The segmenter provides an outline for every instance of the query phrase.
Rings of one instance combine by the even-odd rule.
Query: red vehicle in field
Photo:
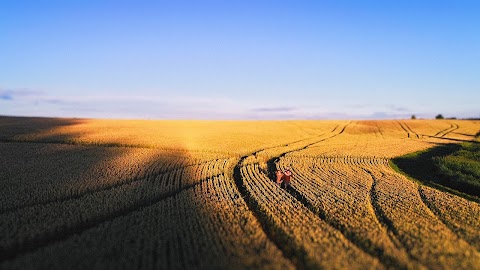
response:
[[[275,174],[276,176],[276,184],[280,186],[280,187],[284,187],[286,190],[289,186],[292,178],[292,173],[290,169],[290,168],[286,167],[285,171],[279,170],[277,170]]]

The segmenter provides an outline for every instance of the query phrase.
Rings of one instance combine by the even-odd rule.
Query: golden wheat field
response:
[[[475,140],[480,130],[480,121],[467,120],[298,121],[180,121],[68,119],[0,117],[0,269],[307,269],[480,269],[480,203],[415,182],[391,168],[391,158],[441,145]],[[273,182],[273,171],[292,168],[293,180],[289,189],[282,189]]]

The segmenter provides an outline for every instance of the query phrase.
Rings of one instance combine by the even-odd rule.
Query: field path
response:
[[[349,124],[342,127],[335,127],[330,134],[324,134],[315,141],[303,141],[263,150],[243,157],[235,168],[234,178],[240,191],[271,240],[299,267],[331,267],[335,265],[348,266],[339,261],[332,261],[327,251],[334,252],[337,259],[347,256],[355,263],[348,268],[362,267],[367,262],[381,268],[388,267],[421,269],[434,267],[440,269],[445,269],[452,265],[459,269],[470,269],[480,265],[480,256],[471,234],[461,238],[450,228],[449,223],[445,222],[427,205],[418,185],[395,173],[389,166],[389,160],[385,158],[365,157],[304,157],[301,151],[316,146],[321,142],[341,135]],[[279,188],[272,182],[274,170],[293,167],[295,179],[291,187],[285,190]],[[409,199],[405,199],[388,185],[391,179],[402,179],[397,181],[408,187],[415,186],[407,189]],[[410,137],[415,136],[418,140],[421,136],[404,123],[398,122]],[[313,231],[318,231],[323,237],[306,239],[301,237],[308,235]],[[419,221],[416,228],[401,222],[414,223],[413,216]],[[323,246],[318,244],[324,237],[331,246]],[[317,251],[322,249],[322,258],[318,257]],[[444,132],[446,134],[459,127],[454,127]],[[392,202],[397,202],[397,206],[392,206]],[[462,247],[461,251],[453,247]],[[432,232],[433,227],[437,234]]]
[[[370,254],[344,233],[327,222],[319,215],[313,211],[312,207],[304,203],[301,198],[276,186],[269,177],[273,171],[269,172],[267,168],[272,155],[278,155],[274,159],[293,151],[297,151],[337,136],[343,133],[349,123],[339,128],[335,128],[332,133],[323,135],[319,138],[285,145],[256,152],[251,155],[242,157],[235,168],[234,175],[237,185],[249,207],[261,223],[264,230],[271,240],[300,268],[329,268],[334,267],[360,269],[367,267],[384,268],[383,264],[375,257]]]
[[[478,250],[478,218],[480,211],[478,204],[450,195],[424,188],[397,174],[389,167],[388,159],[380,158],[356,157],[309,157],[294,152],[277,160],[275,166],[281,168],[292,167],[296,176],[289,192],[299,198],[315,212],[316,212],[330,224],[349,236],[352,241],[357,243],[372,254],[376,252],[379,259],[387,265],[403,268],[421,268],[425,267],[439,269],[476,269],[480,264],[480,254]],[[468,215],[464,217],[462,212],[446,208],[448,202],[456,199]],[[425,195],[424,189],[428,190],[429,198]]]
[[[410,138],[414,136],[418,139],[422,138],[421,137],[421,136],[411,129],[405,122],[399,121],[398,122],[399,124],[403,130],[407,133],[409,139]]]
[[[294,165],[297,159],[293,154],[278,160],[275,166],[282,168],[291,164],[294,171],[295,180],[288,192],[304,203],[312,212],[316,213],[330,225],[340,231],[352,242],[374,257],[378,257],[385,265],[403,268],[423,268],[422,264],[410,257],[396,236],[395,231],[390,225],[376,203],[374,189],[376,183],[362,164],[362,159],[351,157],[340,157],[303,159],[304,164],[298,167]],[[384,159],[373,159],[368,161],[374,164],[387,162]],[[357,181],[350,180],[355,174]],[[340,163],[343,169],[337,168]],[[317,167],[315,163],[323,165]]]
[[[444,137],[451,132],[455,131],[455,130],[459,129],[459,126],[456,124],[450,124],[450,127],[449,127],[438,132],[432,137]]]
[[[79,239],[96,239],[106,234],[123,231],[121,223],[133,223],[128,231],[127,238],[135,235],[145,243],[152,243],[152,264],[165,268],[218,267],[257,268],[261,266],[280,267],[290,270],[293,266],[289,260],[284,258],[280,250],[268,239],[236,189],[230,174],[233,169],[235,158],[208,161],[166,171],[153,170],[147,177],[106,188],[101,188],[74,198],[63,199],[58,201],[27,206],[0,214],[2,225],[0,229],[0,264],[21,267],[32,260],[42,262],[41,258],[56,250],[71,249],[78,244]],[[105,251],[89,254],[92,258],[105,256],[104,252],[122,244],[123,237],[96,244],[104,247]],[[160,231],[148,234],[142,232],[151,230],[140,227],[153,222],[150,227],[164,227],[174,232],[166,235]],[[171,218],[156,220],[148,217],[151,211],[164,213],[163,217]],[[144,216],[139,223],[131,219],[136,216]],[[71,253],[72,261],[82,253]],[[232,257],[237,263],[231,266]],[[190,248],[200,249],[202,246],[206,248],[194,251]],[[79,240],[87,245],[89,241]],[[242,234],[242,242],[237,238]],[[176,211],[187,212],[184,215]],[[180,214],[179,219],[172,218]]]

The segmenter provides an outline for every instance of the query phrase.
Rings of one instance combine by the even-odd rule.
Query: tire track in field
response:
[[[438,137],[442,138],[446,136],[448,134],[454,131],[459,129],[459,125],[455,124],[450,124],[450,127],[449,127],[438,132],[434,135],[431,137]]]
[[[305,259],[296,258],[295,254],[305,254],[306,250],[294,250],[291,248],[287,248],[288,244],[284,242],[276,236],[283,231],[272,223],[269,223],[262,212],[259,204],[247,189],[243,181],[241,170],[243,163],[248,157],[255,156],[264,151],[282,147],[287,147],[292,144],[312,139],[313,138],[325,136],[325,133],[319,135],[287,143],[258,150],[242,157],[240,159],[234,168],[233,176],[236,186],[244,201],[246,202],[247,206],[260,225],[263,231],[267,237],[282,253],[284,257],[292,262],[298,269],[306,269]],[[326,139],[307,144],[308,145],[312,145]],[[333,129],[335,130],[341,125],[338,125]],[[341,132],[342,134],[345,129],[346,125]],[[331,137],[337,136],[335,135]]]
[[[414,134],[416,138],[420,139],[420,135],[418,134],[409,127],[406,123],[399,121],[397,121],[397,122],[406,133],[407,133],[408,137],[409,138],[413,138]]]
[[[248,155],[241,157],[234,169],[233,177],[238,190],[246,204],[261,226],[265,234],[272,243],[280,250],[281,250],[284,257],[289,260],[299,269],[305,269],[307,265],[305,257],[298,258],[299,254],[303,254],[303,257],[307,252],[301,247],[291,247],[288,242],[284,238],[286,237],[278,237],[278,235],[285,235],[285,231],[267,218],[263,212],[258,201],[254,197],[247,189],[242,176],[241,169],[245,160],[251,156],[255,156],[264,151],[282,147],[286,147],[289,145],[325,135],[325,133],[317,136],[288,143],[273,147],[271,147],[256,151]],[[347,126],[351,124],[350,122],[343,126],[340,132],[331,136],[312,143],[309,143],[299,149],[305,149],[315,144],[337,136],[343,133]],[[269,170],[266,172],[262,172],[270,179],[269,175],[273,175],[273,171]],[[338,125],[331,131],[334,132],[341,125]],[[282,156],[288,153],[293,151],[283,152]],[[280,157],[273,157],[275,158],[268,160],[270,161]],[[304,195],[299,194],[300,198]],[[269,166],[269,162],[267,162],[267,167]],[[303,198],[306,203],[306,199],[303,196]],[[300,202],[305,205],[301,200]]]
[[[267,150],[277,148],[284,146],[287,146],[296,143],[321,137],[329,133],[322,133],[322,134],[291,142],[277,146],[275,146],[256,151],[250,155],[256,155],[261,152]],[[333,135],[333,136],[325,138],[315,142],[309,144],[303,148],[301,149],[306,149],[306,148],[323,141],[337,136],[343,133],[347,127],[348,126],[354,122],[350,121],[347,124],[343,125],[343,126],[340,132]],[[342,125],[338,124],[330,133],[332,133],[336,130]]]
[[[476,142],[473,140],[468,140],[458,139],[446,137],[445,136],[451,133],[458,134],[454,132],[460,128],[459,125],[455,124],[450,124],[450,127],[449,127],[438,132],[434,135],[422,135],[427,137],[432,138],[448,140],[462,142]],[[462,135],[468,136],[472,136],[473,135],[461,134]]]
[[[443,129],[438,132],[431,137],[436,137],[445,132],[453,127],[454,126],[450,124],[450,127]]]
[[[451,230],[435,212],[436,211],[433,211],[429,203],[428,204],[428,200],[425,195],[422,191],[422,186],[420,185],[418,185],[417,191],[419,196],[420,196],[422,202],[428,211],[434,216],[446,227],[453,233],[456,234],[455,232]]]
[[[480,261],[478,255],[473,247],[467,242],[460,238],[435,215],[431,213],[431,211],[424,203],[418,192],[419,185],[396,172],[389,165],[379,169],[379,173],[377,170],[371,171],[371,176],[377,180],[374,189],[376,196],[374,201],[382,215],[386,217],[387,225],[392,225],[390,227],[407,251],[411,258],[432,269],[450,268],[459,269],[476,269]]]
[[[406,129],[410,131],[412,133],[419,139],[422,137],[410,127],[407,123],[403,122],[404,126],[405,124]]]
[[[289,193],[311,211],[333,228],[340,232],[345,238],[349,240],[352,244],[368,254],[379,259],[384,265],[403,265],[394,257],[383,254],[384,253],[380,254],[376,251],[370,248],[369,246],[371,243],[364,242],[354,234],[348,232],[346,228],[340,226],[328,219],[325,212],[319,208],[314,206],[303,194],[293,187],[291,185],[287,190],[288,194]]]
[[[317,136],[318,136],[316,132],[314,131],[308,130],[302,126],[295,122],[290,123],[295,126],[299,129],[302,130],[302,131],[310,136],[316,137]]]
[[[166,170],[159,173],[148,173],[143,177],[135,177],[127,180],[106,185],[98,188],[88,189],[84,191],[74,195],[61,196],[57,198],[29,204],[25,204],[21,206],[17,207],[5,208],[0,211],[0,215],[13,212],[19,211],[26,208],[51,204],[54,203],[60,203],[72,200],[80,199],[80,198],[97,193],[115,189],[118,188],[147,180],[150,178],[154,178],[186,169],[192,167],[197,166],[201,166],[210,163],[214,163],[225,159],[213,159],[208,161],[176,167],[170,170]],[[154,171],[155,163],[146,170],[149,171]]]
[[[310,140],[316,138],[321,137],[327,134],[328,133],[323,133],[318,135],[317,135],[290,142],[279,144],[281,145],[277,145],[264,148],[257,150],[240,158],[241,159],[251,156],[255,156],[264,151],[282,147],[287,147],[292,144],[298,143],[304,141]]]
[[[234,178],[238,188],[248,206],[261,225],[265,233],[268,237],[282,252],[286,258],[290,259],[298,268],[303,269],[306,267],[305,258],[299,258],[294,254],[306,254],[306,251],[301,247],[294,247],[297,249],[293,251],[292,247],[287,247],[288,243],[281,240],[281,236],[279,240],[278,235],[286,235],[286,232],[281,228],[269,221],[262,212],[263,211],[254,197],[246,188],[242,177],[241,168],[243,165],[243,161],[249,157],[248,155],[241,158],[234,170]],[[377,258],[377,254],[368,249],[364,246],[358,244],[359,241],[343,230],[340,229],[327,219],[325,213],[323,213],[307,200],[305,196],[290,186],[290,188],[286,191],[296,200],[306,207],[311,212],[317,216],[332,228],[337,231],[350,243],[364,252]],[[349,122],[337,133],[329,137],[305,145],[293,150],[287,151],[276,157],[271,158],[267,162],[268,171],[259,173],[264,173],[267,178],[270,179],[269,175],[273,175],[276,167],[275,162],[288,153],[304,150],[313,145],[335,137],[342,134],[352,122]],[[257,151],[251,155],[255,155],[263,151]],[[332,132],[338,129],[339,125],[332,130]],[[380,260],[382,264],[386,262],[386,260]]]
[[[331,226],[316,213],[307,208],[306,206],[289,192],[283,190],[276,186],[261,168],[259,163],[252,164],[250,163],[240,168],[242,177],[244,174],[249,180],[244,181],[241,177],[242,185],[249,186],[249,190],[245,189],[248,198],[255,207],[254,210],[258,212],[259,220],[271,238],[288,258],[300,269],[320,269],[328,267],[322,260],[318,261],[317,252],[330,253],[333,249],[340,253],[332,253],[329,257],[338,255],[344,261],[349,259],[345,258],[345,254],[350,254],[359,263],[364,264],[365,260],[370,260],[370,268],[385,268],[382,263],[377,257],[372,256],[346,237],[342,232]],[[308,238],[303,237],[312,229],[320,239]],[[283,210],[279,210],[271,204],[266,197],[272,196],[271,200]],[[286,209],[279,206],[281,203],[286,203]],[[308,220],[306,223],[302,220]],[[348,264],[353,265],[350,261]]]
[[[449,227],[452,232],[456,233],[458,237],[470,244],[470,246],[475,247],[480,253],[480,240],[478,237],[478,229],[480,225],[480,220],[469,222],[468,215],[464,216],[462,220],[455,220],[458,216],[456,212],[464,212],[466,207],[473,212],[471,216],[475,217],[479,216],[480,210],[480,204],[467,200],[468,204],[462,204],[459,200],[464,200],[466,199],[452,195],[448,195],[443,198],[448,197],[455,200],[442,201],[442,196],[438,196],[441,192],[441,191],[421,185],[419,189],[421,193],[422,199],[427,206],[445,225]],[[445,209],[445,206],[451,206],[449,210]],[[449,212],[454,212],[449,218]],[[426,195],[433,192],[434,195]],[[477,226],[474,225],[476,222]],[[474,205],[467,205],[472,204]]]
[[[397,122],[400,126],[407,134],[408,138],[410,138],[410,133],[403,125],[400,121],[397,121]]]
[[[5,249],[0,249],[0,262],[13,259],[39,249],[67,239],[74,235],[82,233],[87,230],[98,226],[102,224],[127,215],[133,212],[153,205],[168,198],[173,197],[183,192],[193,188],[206,182],[216,180],[219,176],[227,174],[225,172],[220,174],[208,177],[191,184],[187,184],[179,189],[166,192],[160,196],[152,198],[142,201],[138,201],[129,205],[117,211],[106,213],[95,218],[84,222],[78,223],[71,227],[51,234],[43,235],[25,243],[20,246],[16,246]]]
[[[341,131],[337,134],[334,136],[333,137],[337,136],[341,134],[346,130],[347,126],[348,126],[354,122],[350,121],[349,123],[344,126],[343,127]]]
[[[281,251],[284,258],[288,260],[299,269],[305,269],[306,267],[304,260],[300,260],[295,257],[295,252],[291,249],[287,249],[285,243],[280,239],[276,236],[279,232],[279,228],[274,224],[266,219],[258,203],[253,196],[247,189],[243,181],[241,170],[244,160],[248,158],[251,155],[247,155],[240,158],[240,159],[234,168],[233,177],[237,188],[248,208],[262,228],[263,232],[267,237],[269,241],[275,245],[277,249]],[[304,250],[300,253],[302,254],[306,253]]]
[[[459,129],[459,126],[457,124],[453,124],[451,128],[451,129],[448,130],[439,137],[443,137],[442,138],[454,131]]]
[[[281,158],[292,152],[296,152],[307,149],[307,148],[320,147],[318,146],[312,146],[314,145],[327,140],[331,139],[344,133],[348,125],[352,124],[352,120],[345,125],[343,127],[338,133],[336,133],[329,137],[321,139],[318,141],[314,141],[316,142],[309,143],[302,147],[288,151],[285,152],[276,157],[270,158],[267,162],[267,166],[269,162],[275,162]],[[268,173],[273,175],[273,171]],[[339,125],[333,129],[336,130]],[[324,135],[326,134],[321,134],[323,135],[317,136],[319,137]],[[284,146],[288,146],[290,144],[288,144]]]
[[[377,197],[379,196],[375,191],[376,187],[378,183],[378,180],[370,170],[362,168],[365,172],[369,174],[372,180],[372,184],[370,188],[369,194],[368,192],[370,205],[374,213],[374,216],[379,223],[385,229],[387,233],[386,233],[389,238],[394,245],[399,249],[404,250],[410,260],[415,262],[422,266],[424,266],[420,261],[413,257],[411,255],[406,247],[402,242],[399,237],[400,234],[393,224],[393,223],[387,216],[384,212],[381,207],[377,202]]]
[[[475,138],[477,136],[470,134],[463,133],[457,132],[450,132],[453,134],[460,135],[462,136]]]
[[[341,125],[336,125],[338,126],[335,126],[333,130],[330,132],[335,132],[335,130]]]
[[[283,153],[279,156],[276,158],[280,158],[286,155],[286,154],[298,151],[304,150],[308,148],[312,148],[319,147],[321,146],[314,146],[314,145],[329,139],[331,139],[344,133],[344,132],[349,125],[353,123],[352,122],[351,120],[350,122],[343,126],[341,130],[337,133],[331,136],[312,143],[310,143],[298,149],[293,150]],[[336,130],[338,126],[332,131],[332,132]],[[325,135],[324,133],[323,135]]]
[[[383,140],[384,139],[385,139],[384,135],[382,131],[379,126],[378,122],[375,122],[377,128],[379,133],[380,133],[380,134]]]
[[[299,151],[307,149],[308,148],[319,147],[321,146],[312,146],[319,143],[320,143],[338,136],[342,134],[343,134],[346,129],[352,122],[350,122],[343,126],[343,128],[339,131],[341,132],[336,133],[331,136],[312,143],[310,143],[300,148],[288,151],[285,152],[276,157],[272,158],[277,160],[285,156],[290,153]]]
[[[418,185],[418,189],[417,190],[422,202],[431,214],[437,218],[451,233],[455,235],[459,238],[465,241],[469,245],[473,248],[476,249],[476,247],[471,244],[470,243],[467,239],[465,239],[448,225],[444,222],[443,218],[439,215],[437,213],[436,209],[433,208],[429,202],[428,198],[427,198],[422,189],[422,185]]]
[[[288,187],[287,192],[300,202],[309,210],[316,215],[330,226],[338,231],[355,246],[372,256],[378,258],[383,265],[393,265],[405,267],[405,265],[395,257],[388,255],[381,251],[372,248],[373,243],[360,238],[353,233],[349,232],[347,228],[342,226],[333,220],[329,219],[325,211],[318,207],[317,207],[298,190],[292,186]],[[404,247],[399,247],[399,241],[388,233],[388,226],[377,216],[378,214],[372,203],[373,213],[379,224],[385,226],[387,235],[396,247],[405,251],[405,252],[409,257],[408,253]],[[270,159],[268,165],[269,171],[276,171],[276,163],[280,161],[280,157]],[[369,193],[370,201],[372,197]],[[381,217],[386,217],[382,214]],[[370,192],[372,192],[371,188]]]

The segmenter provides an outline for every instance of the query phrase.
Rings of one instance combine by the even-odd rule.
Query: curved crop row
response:
[[[451,132],[456,130],[460,127],[456,124],[450,124],[450,126],[449,127],[442,130],[433,135],[433,137],[444,137]]]
[[[3,159],[0,163],[0,173],[2,193],[0,197],[0,213],[17,210],[26,207],[81,197],[90,193],[129,184],[153,176],[189,166],[210,162],[222,157],[209,154],[198,154],[186,156],[171,152],[167,152],[150,149],[111,148],[103,149],[92,147],[86,147],[58,145],[14,144],[0,144],[0,150],[5,154],[10,154],[10,159]],[[23,159],[27,159],[25,163],[16,162]]]
[[[7,127],[7,134],[0,146],[0,167],[0,269],[49,268],[76,269],[108,268],[139,269],[291,269],[295,268],[334,269],[480,269],[480,261],[478,235],[480,210],[478,204],[413,183],[390,169],[388,158],[431,147],[434,142],[451,142],[452,138],[472,140],[478,132],[479,121],[440,121],[408,120],[399,125],[397,121],[305,121],[259,122],[163,121],[155,122],[87,121],[80,125],[36,129],[29,124],[27,133]],[[276,168],[284,169],[288,166],[293,169],[294,176],[291,187],[286,190],[277,186],[270,177]],[[20,139],[29,137],[42,143],[6,142],[9,138]],[[444,128],[448,136],[437,138],[429,137]],[[421,135],[420,139],[409,139],[405,133]],[[51,140],[63,141],[64,145],[44,143]],[[156,149],[133,148],[142,144]],[[451,123],[458,124],[458,129],[447,128]]]
[[[266,226],[279,244],[291,257],[296,258],[303,267],[312,268],[346,268],[350,269],[383,268],[382,264],[375,258],[367,254],[349,241],[337,230],[333,228],[293,197],[273,183],[261,170],[258,164],[245,164],[240,170],[244,186],[250,199],[254,201],[258,212]]]
[[[418,185],[395,173],[388,167],[379,166],[374,170],[369,171],[375,182],[372,192],[379,210],[393,229],[396,235],[412,257],[431,268],[440,269],[476,269],[480,267],[480,253],[472,246],[452,232],[424,203],[418,191]]]
[[[338,229],[351,240],[371,254],[377,255],[381,261],[393,267],[420,268],[424,266],[437,269],[453,268],[460,269],[472,269],[480,266],[480,255],[478,251],[478,237],[480,209],[478,204],[428,188],[421,188],[418,194],[418,185],[394,173],[388,166],[388,159],[356,157],[310,157],[299,155],[295,152],[279,159],[276,164],[278,168],[292,167],[294,177],[291,193],[302,197],[308,207],[332,226]],[[454,205],[459,205],[460,209],[453,209]],[[427,202],[427,208],[423,202]]]
[[[262,232],[260,225],[252,215],[234,186],[233,182],[227,175],[219,175],[202,182],[189,189],[180,192],[155,203],[132,212],[101,223],[94,227],[42,248],[24,254],[11,260],[0,263],[1,269],[25,269],[33,265],[41,269],[51,268],[53,262],[56,268],[77,269],[108,268],[148,269],[231,269],[274,268],[293,269],[292,265]]]
[[[153,175],[145,179],[109,189],[91,193],[81,197],[77,198],[24,208],[17,211],[1,214],[2,226],[0,226],[0,254],[0,258],[8,258],[29,250],[46,245],[57,240],[82,231],[105,221],[149,205],[181,191],[192,187],[215,176],[225,174],[227,169],[232,167],[233,159],[225,159],[175,170],[164,174]]]
[[[294,191],[300,193],[311,206],[311,210],[320,215],[327,223],[336,228],[367,252],[377,257],[385,264],[391,267],[410,268],[422,268],[419,264],[411,261],[406,251],[401,247],[396,239],[379,218],[372,204],[371,192],[373,181],[369,174],[361,167],[370,167],[388,163],[385,159],[367,159],[351,157],[338,157],[300,158],[292,155],[288,155],[280,159],[277,165],[280,169],[291,167],[295,176],[292,185]]]
[[[262,165],[262,169],[266,170],[266,162],[273,157],[278,156],[284,155],[291,152],[302,150],[335,137],[341,134],[345,131],[346,127],[350,125],[350,122],[346,123],[347,124],[338,125],[330,132],[323,133],[316,136],[292,142],[282,145],[263,149],[256,152],[252,155],[248,156],[243,160],[243,164],[258,164]]]
[[[480,227],[480,206],[479,204],[451,194],[439,191],[435,189],[426,186],[422,186],[420,189],[420,193],[424,201],[434,214],[453,231],[460,237],[467,241],[470,244],[480,251],[480,239],[479,235]]]

